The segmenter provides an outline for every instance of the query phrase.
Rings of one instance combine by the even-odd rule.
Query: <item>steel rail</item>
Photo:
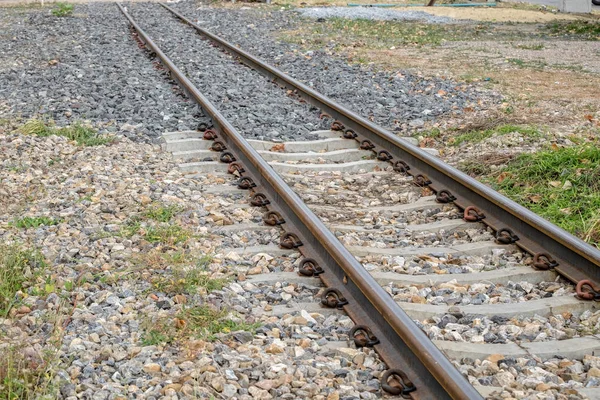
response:
[[[171,7],[161,4],[166,9],[227,52],[240,59],[243,63],[265,75],[281,86],[293,90],[305,100],[343,123],[344,127],[350,129],[375,145],[373,150],[378,153],[381,149],[391,153],[395,162],[400,160],[406,162],[410,167],[408,174],[413,176],[424,175],[431,181],[430,187],[436,192],[447,189],[455,197],[454,204],[463,209],[474,205],[485,213],[485,218],[481,221],[497,232],[508,228],[519,238],[513,243],[523,250],[533,255],[547,255],[555,260],[557,265],[548,263],[550,267],[574,283],[584,280],[591,280],[598,288],[600,281],[600,251],[594,247],[544,219],[527,209],[414,145],[402,140],[391,132],[371,122],[254,56],[201,27]]]
[[[193,100],[198,103],[211,118],[220,138],[245,169],[244,176],[248,176],[270,199],[269,208],[280,213],[285,219],[284,226],[295,233],[303,243],[298,249],[306,257],[312,257],[326,272],[318,275],[326,286],[337,289],[350,303],[342,307],[356,324],[368,326],[381,342],[373,346],[389,368],[403,370],[416,389],[406,395],[414,399],[483,399],[479,393],[429,339],[425,334],[326,227],[260,155],[160,49],[133,19],[121,5],[117,4],[143,43],[158,57],[174,78]]]

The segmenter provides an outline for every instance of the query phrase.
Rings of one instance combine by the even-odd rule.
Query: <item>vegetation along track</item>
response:
[[[164,7],[229,53],[322,110],[324,117],[336,118],[331,131],[315,132],[321,139],[314,142],[271,143],[256,141],[250,144],[193,85],[122,8],[141,41],[160,58],[172,75],[212,120],[213,127],[202,126],[199,133],[165,135],[167,146],[190,172],[215,171],[220,161],[229,164],[227,170],[238,177],[238,188],[252,191],[251,204],[266,208],[265,223],[283,227],[280,246],[290,251],[298,250],[306,258],[300,263],[302,275],[317,275],[329,289],[323,291],[322,304],[344,309],[360,328],[354,331],[356,345],[374,346],[392,373],[382,375],[383,389],[415,398],[480,398],[479,394],[465,379],[488,386],[506,386],[532,367],[543,380],[524,383],[524,389],[557,389],[569,379],[558,372],[580,364],[569,359],[583,359],[587,369],[596,361],[588,357],[600,344],[594,334],[570,339],[568,334],[549,335],[531,320],[542,318],[557,332],[571,321],[570,313],[579,312],[582,324],[595,304],[575,298],[573,287],[555,273],[576,284],[586,280],[594,287],[599,281],[600,252],[425,152],[353,113],[199,27],[169,7]],[[579,285],[580,297],[592,298],[594,294]],[[303,281],[308,278],[288,274],[285,281]],[[254,276],[255,281],[275,279],[267,276]],[[456,369],[439,348],[455,361]],[[315,304],[303,304],[304,309],[314,309]],[[549,339],[564,339],[558,345]],[[248,253],[262,249],[244,249]]]

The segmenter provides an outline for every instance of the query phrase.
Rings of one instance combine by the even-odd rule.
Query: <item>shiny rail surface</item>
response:
[[[215,134],[206,135],[207,139],[214,140],[212,149],[221,152],[221,161],[229,163],[242,175],[238,186],[253,190],[255,198],[270,211],[277,211],[285,221],[281,226],[287,231],[282,237],[282,246],[293,245],[305,257],[314,259],[314,264],[325,271],[319,277],[325,285],[338,291],[340,300],[345,299],[349,302],[345,305],[339,304],[356,324],[369,327],[380,342],[373,346],[393,374],[390,381],[384,378],[381,386],[391,385],[396,394],[402,394],[414,399],[482,399],[476,390],[385,291],[258,153],[212,104],[171,61],[133,19],[121,5],[117,4],[135,31],[139,41],[159,58],[171,75],[187,93],[212,119]],[[255,196],[260,192],[264,193],[263,198]],[[264,204],[264,197],[270,204]],[[406,372],[406,379],[400,376]]]
[[[587,281],[600,288],[600,250],[586,243],[527,209],[424,151],[418,147],[403,141],[391,132],[378,126],[250,54],[201,27],[180,13],[165,4],[160,4],[165,8],[225,51],[240,59],[243,63],[265,75],[281,86],[293,90],[305,100],[340,121],[338,128],[346,132],[348,137],[352,137],[395,166],[396,170],[414,176],[415,182],[428,187],[437,193],[448,191],[452,196],[454,204],[466,211],[466,218],[484,217],[480,221],[499,233],[499,240],[510,240],[523,250],[532,255],[539,262],[535,263],[539,269],[552,269],[575,284],[581,281]]]

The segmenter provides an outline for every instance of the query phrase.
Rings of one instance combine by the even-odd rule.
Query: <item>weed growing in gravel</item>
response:
[[[171,221],[172,217],[183,210],[183,208],[179,206],[175,205],[169,205],[167,206],[159,204],[151,205],[144,215],[148,218],[156,221],[165,223]]]
[[[76,141],[79,146],[95,146],[108,144],[114,141],[114,137],[99,135],[95,130],[80,123],[76,123],[70,126],[64,127],[57,127],[53,125],[37,119],[32,119],[16,130],[28,135],[34,135],[44,137],[55,135],[67,137],[70,140]]]
[[[171,343],[178,340],[183,340],[194,337],[210,341],[214,341],[218,339],[218,334],[228,333],[238,331],[247,331],[253,333],[261,325],[258,323],[247,323],[237,318],[230,318],[228,310],[224,309],[218,310],[209,305],[193,306],[184,308],[172,318],[165,317],[152,321],[148,320],[141,324],[144,332],[141,337],[141,344],[146,345],[156,345],[162,343]]]
[[[585,144],[567,148],[555,148],[531,154],[522,154],[493,176],[486,180],[490,185],[553,223],[595,245],[600,244],[600,148],[595,144]]]
[[[28,228],[36,228],[42,226],[51,226],[59,224],[62,221],[51,217],[41,216],[39,217],[23,217],[15,220],[10,224],[14,227],[27,229]]]
[[[143,236],[145,240],[151,243],[161,243],[173,245],[187,241],[191,236],[190,232],[179,225],[169,224],[171,225],[166,225],[150,226],[146,228]]]
[[[519,126],[508,124],[506,125],[501,125],[491,129],[471,131],[460,135],[450,140],[450,143],[455,146],[458,146],[464,143],[468,143],[471,144],[480,142],[495,135],[504,135],[512,133],[517,133],[529,137],[540,137],[541,135],[540,131],[535,127]]]
[[[549,23],[546,26],[552,33],[567,36],[578,36],[581,40],[581,38],[589,40],[600,40],[600,21],[596,20],[574,20],[568,22],[558,21]]]
[[[534,43],[530,44],[524,43],[519,44],[513,45],[514,48],[526,50],[543,50],[546,46],[542,43]]]
[[[58,2],[55,6],[51,11],[54,16],[61,17],[71,16],[73,13],[74,6],[73,4]]]
[[[143,346],[158,345],[162,343],[170,343],[174,338],[156,329],[152,329],[143,333],[140,340]]]
[[[119,235],[125,237],[129,238],[137,234],[141,235],[145,240],[151,243],[160,243],[172,245],[181,243],[189,240],[192,236],[191,232],[177,224],[168,224],[168,223],[156,225],[143,225],[139,217],[132,217],[119,232]]]
[[[0,316],[6,317],[11,309],[17,302],[16,297],[17,292],[24,290],[28,282],[33,278],[38,275],[47,267],[43,257],[38,251],[23,249],[15,245],[10,246],[4,245],[0,245]]]
[[[195,294],[202,288],[207,293],[217,290],[221,290],[226,284],[228,280],[224,278],[211,278],[211,273],[207,270],[207,266],[212,262],[212,257],[208,256],[203,256],[192,265],[183,267],[179,266],[172,267],[172,274],[168,277],[159,277],[154,279],[154,284],[157,289],[168,294]]]
[[[48,351],[41,354],[27,354],[24,348],[14,347],[3,348],[0,354],[0,398],[9,400],[24,399],[38,399],[57,398],[57,388],[52,385],[52,381],[54,374],[51,368],[56,361],[56,351]]]
[[[180,325],[184,326],[184,330],[206,339],[211,340],[215,340],[218,333],[227,333],[240,330],[253,332],[258,328],[259,324],[250,324],[242,321],[238,322],[229,318],[225,318],[228,314],[228,310],[216,310],[209,306],[205,305],[185,308],[176,316],[180,321],[184,321]]]

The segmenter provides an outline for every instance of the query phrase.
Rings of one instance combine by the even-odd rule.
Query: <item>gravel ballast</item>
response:
[[[294,31],[300,28],[301,19],[296,11],[247,9],[221,9],[208,7],[185,1],[172,6],[203,27],[267,62],[341,104],[384,127],[397,132],[411,132],[423,126],[426,122],[444,115],[455,113],[461,114],[465,107],[480,109],[486,106],[479,101],[483,98],[495,101],[493,96],[473,86],[459,85],[450,79],[434,78],[425,78],[416,73],[402,70],[386,72],[371,66],[350,65],[343,55],[336,54],[335,43],[324,43],[323,49],[305,51],[302,46],[277,40],[278,35],[284,31]],[[313,18],[310,23],[318,23]]]
[[[0,83],[0,115],[4,118],[30,118],[38,116],[55,120],[58,125],[67,125],[79,120],[88,120],[104,132],[120,132],[132,138],[147,140],[155,138],[167,130],[195,129],[196,105],[181,96],[178,91],[152,63],[132,38],[125,19],[114,4],[90,3],[76,5],[72,17],[56,17],[51,14],[51,6],[40,9],[10,7],[0,8],[0,28],[7,33],[0,36]]]

